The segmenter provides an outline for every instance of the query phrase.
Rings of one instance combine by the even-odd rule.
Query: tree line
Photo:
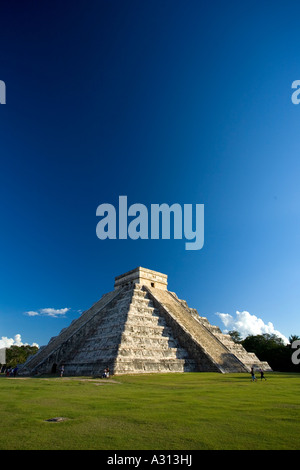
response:
[[[34,354],[38,351],[38,347],[36,346],[25,345],[19,346],[14,345],[6,349],[6,364],[2,364],[1,366],[5,366],[5,369],[11,368],[15,368],[18,365],[25,363],[27,359],[30,355]]]
[[[243,339],[241,338],[241,334],[237,331],[230,331],[229,334],[235,342],[240,344],[249,352],[255,353],[259,360],[267,362],[274,371],[287,372],[300,372],[300,351],[297,355],[297,349],[295,349],[296,342],[299,341],[298,350],[300,345],[300,336],[294,335],[289,337],[289,343],[285,344],[282,339],[274,334],[250,335]]]

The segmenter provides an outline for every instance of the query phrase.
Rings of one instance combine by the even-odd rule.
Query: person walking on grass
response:
[[[251,376],[252,382],[257,381],[256,377],[255,376],[254,369],[252,366],[251,371]]]
[[[261,379],[267,380],[264,375],[264,372],[262,368],[260,370],[261,381],[263,380]]]

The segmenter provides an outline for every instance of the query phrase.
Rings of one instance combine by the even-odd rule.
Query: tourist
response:
[[[267,380],[264,375],[264,372],[262,368],[260,369],[261,381],[262,379]]]
[[[252,381],[257,381],[256,377],[255,376],[254,369],[252,366],[251,371],[251,375]]]

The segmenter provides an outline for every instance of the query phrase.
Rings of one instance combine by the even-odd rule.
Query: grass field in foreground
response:
[[[186,373],[182,374],[153,374],[113,377],[109,379],[67,378],[7,378],[0,375],[0,416],[1,430],[0,449],[34,449],[50,450],[54,449],[159,450],[195,450],[200,449],[221,450],[298,449],[300,441],[300,374],[271,373],[266,375],[267,381],[252,382],[248,374]],[[53,417],[66,417],[64,422],[46,422]]]

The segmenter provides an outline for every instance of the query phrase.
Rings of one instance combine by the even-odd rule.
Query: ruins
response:
[[[224,373],[241,372],[249,372],[252,366],[266,370],[271,370],[268,364],[259,360],[253,353],[249,353],[239,344],[235,343],[229,335],[223,334],[219,328],[210,324],[206,317],[201,317],[194,308],[190,308],[185,300],[179,299],[175,293],[167,290],[167,275],[148,269],[139,267],[115,278],[114,290],[103,295],[102,298],[53,338],[24,364],[20,371],[20,375],[48,374],[58,372],[64,365],[64,375],[73,376],[100,376],[108,366],[112,375],[127,374],[207,371]]]

